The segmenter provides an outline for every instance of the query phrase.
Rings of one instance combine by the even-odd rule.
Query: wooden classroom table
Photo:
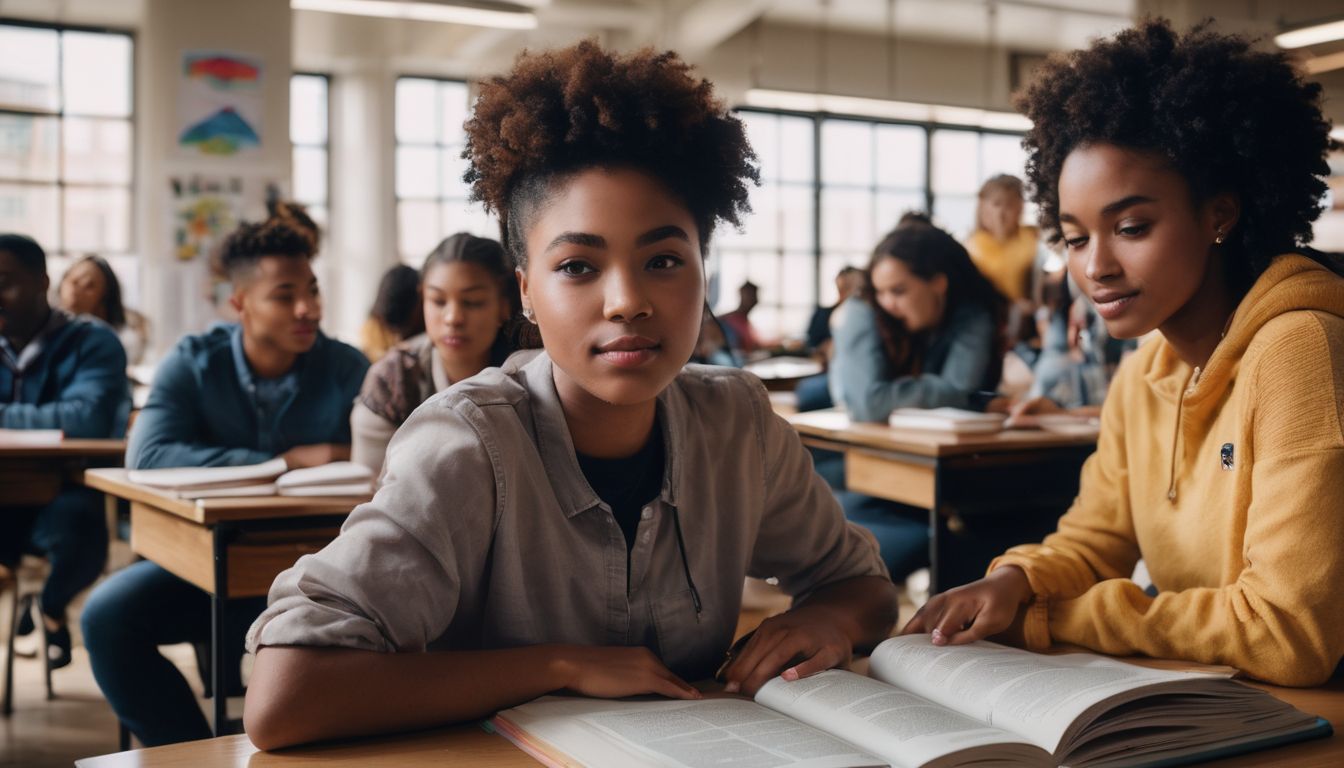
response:
[[[323,766],[379,766],[383,768],[425,768],[457,765],[466,768],[532,768],[539,764],[501,736],[489,734],[475,726],[456,726],[411,734],[292,749],[273,753],[259,752],[243,734],[162,747],[118,753],[76,761],[77,768],[298,768],[320,762]],[[1344,764],[1344,681],[1337,681],[1319,689],[1294,689],[1260,685],[1285,701],[1330,721],[1336,733],[1329,737],[1203,764],[1218,768],[1338,768]]]
[[[82,482],[83,471],[90,466],[121,466],[125,451],[125,441],[120,439],[64,439],[57,443],[46,445],[28,445],[0,442],[0,508],[8,506],[31,506],[49,503],[55,498],[63,484],[69,482]]]
[[[334,538],[348,513],[369,497],[256,497],[185,500],[158,489],[130,482],[125,469],[96,469],[85,472],[85,485],[131,503],[131,550],[212,595],[211,671],[214,732],[219,735],[226,724],[227,682],[223,663],[227,616],[224,608],[230,598],[266,596],[275,577],[304,554],[315,552]]]
[[[769,392],[792,392],[803,379],[822,373],[825,369],[819,362],[810,358],[791,356],[784,356],[764,359],[748,363],[743,366],[744,370],[752,373],[762,380]]]
[[[930,593],[946,588],[953,530],[961,530],[967,516],[1012,505],[1043,507],[1056,518],[1076,497],[1082,463],[1096,448],[1096,433],[1065,434],[1034,430],[1008,430],[986,435],[954,435],[928,431],[895,429],[884,424],[852,423],[843,411],[825,409],[786,416],[808,447],[844,453],[846,486],[851,491],[930,510]]]

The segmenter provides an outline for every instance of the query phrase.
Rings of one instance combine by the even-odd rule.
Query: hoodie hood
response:
[[[1180,401],[1183,393],[1185,407],[1200,411],[1202,405],[1214,406],[1234,383],[1241,361],[1256,335],[1265,325],[1281,315],[1296,311],[1320,311],[1344,318],[1344,280],[1322,264],[1300,254],[1288,253],[1276,257],[1237,306],[1225,336],[1217,346],[1196,381],[1191,381],[1191,368],[1178,357],[1170,345],[1163,343],[1145,377],[1148,383],[1160,397],[1174,403]]]

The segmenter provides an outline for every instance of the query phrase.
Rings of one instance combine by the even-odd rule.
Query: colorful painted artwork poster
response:
[[[263,67],[259,57],[235,53],[209,51],[184,53],[179,93],[179,118],[178,143],[181,150],[194,156],[227,157],[245,156],[259,151],[262,143]]]
[[[220,178],[194,176],[187,178],[170,178],[173,224],[173,253],[178,260],[189,261],[209,254],[233,228],[242,215],[244,186],[241,178]]]

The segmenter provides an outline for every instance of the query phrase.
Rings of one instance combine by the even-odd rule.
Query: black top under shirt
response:
[[[634,544],[643,506],[658,497],[661,491],[665,458],[665,449],[659,424],[655,418],[653,429],[647,442],[636,454],[625,458],[609,459],[597,458],[576,453],[580,468],[589,485],[609,507],[625,538],[628,556]]]

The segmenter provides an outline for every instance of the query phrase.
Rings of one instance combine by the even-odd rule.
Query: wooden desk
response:
[[[502,737],[487,733],[474,726],[459,726],[420,733],[312,747],[304,747],[273,753],[258,752],[245,735],[232,736],[77,760],[76,768],[295,768],[319,762],[331,766],[352,766],[378,765],[388,768],[415,768],[447,765],[474,768],[520,768],[538,764]],[[1304,690],[1261,686],[1304,711],[1324,717],[1331,722],[1337,732],[1331,737],[1204,764],[1216,768],[1337,768],[1344,763],[1344,682],[1336,682],[1324,688]]]
[[[19,445],[0,442],[0,506],[30,506],[46,504],[52,501],[66,482],[82,482],[83,471],[90,466],[118,466],[122,463],[125,451],[125,441],[118,439],[65,439],[58,443],[49,445]]]
[[[1029,530],[1028,522],[1053,530],[1053,522],[1076,497],[1082,463],[1095,449],[1096,435],[1067,435],[1034,430],[1009,430],[988,435],[960,436],[912,430],[899,430],[880,424],[852,423],[842,411],[828,410],[802,413],[786,417],[809,447],[844,453],[846,486],[851,491],[930,510],[931,593],[954,586],[950,568],[952,533],[965,530],[977,515],[996,523],[1019,525],[1022,541],[1036,539],[1045,531]],[[1003,520],[1005,507],[1032,508],[1034,514]]]
[[[226,630],[225,606],[230,597],[253,597],[266,595],[276,575],[293,564],[301,555],[315,552],[335,537],[346,515],[368,497],[263,497],[184,500],[157,489],[130,482],[124,469],[96,469],[85,472],[85,485],[130,502],[132,550],[212,595],[212,679],[215,733],[226,723],[226,686],[223,659]]]
[[[768,390],[772,392],[792,392],[803,379],[822,373],[825,368],[814,359],[794,356],[782,356],[750,362],[743,366],[744,370],[752,373],[762,380]]]

